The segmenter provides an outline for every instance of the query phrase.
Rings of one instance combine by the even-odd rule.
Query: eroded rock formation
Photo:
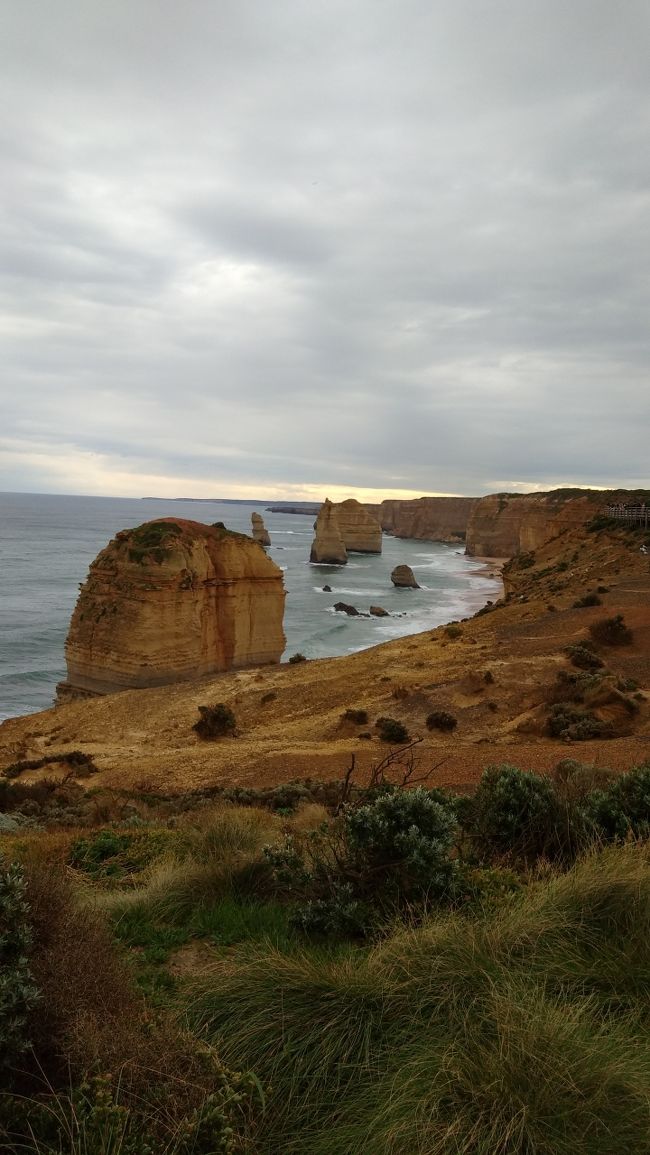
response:
[[[436,497],[432,496],[409,500],[391,499],[384,500],[380,505],[365,505],[365,509],[378,520],[383,530],[396,537],[430,541],[459,542],[464,541],[470,515],[478,499],[470,497]]]
[[[252,535],[255,540],[264,547],[271,546],[271,541],[270,534],[266,528],[262,516],[258,513],[254,511],[251,515],[252,529]]]
[[[420,588],[416,580],[411,567],[405,564],[402,564],[395,567],[391,574],[391,581],[396,587],[417,589]]]
[[[279,662],[284,647],[283,616],[285,594],[281,571],[252,538],[227,530],[222,524],[210,526],[191,521],[166,518],[118,533],[92,564],[74,610],[66,643],[67,679],[59,688],[59,698],[167,684],[238,667]]]
[[[347,551],[339,527],[336,506],[326,498],[319,512],[315,525],[315,537],[311,548],[310,559],[312,563],[347,564]]]
[[[336,514],[340,533],[347,552],[378,554],[382,552],[382,528],[376,517],[372,516],[364,506],[354,499],[349,499],[335,505]]]
[[[607,500],[604,494],[576,489],[575,491],[560,490],[542,494],[496,494],[487,496],[477,501],[467,526],[466,545],[467,553],[472,556],[508,558],[518,554],[535,550],[567,530],[579,527],[592,518]]]

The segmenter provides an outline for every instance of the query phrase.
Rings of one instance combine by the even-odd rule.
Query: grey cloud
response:
[[[647,4],[631,0],[615,11],[608,0],[521,0],[362,3],[235,0],[60,2],[46,11],[31,0],[8,0],[0,68],[6,114],[0,128],[5,166],[0,202],[3,434],[16,445],[0,487],[38,489],[90,453],[105,461],[105,486],[113,469],[132,474],[133,494],[143,474],[228,485],[336,484],[432,491],[483,492],[509,477],[530,485],[647,480],[650,135]],[[61,473],[40,473],[29,442],[48,447]]]

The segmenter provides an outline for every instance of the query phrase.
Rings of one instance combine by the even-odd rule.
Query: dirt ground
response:
[[[487,765],[504,762],[543,772],[565,757],[622,770],[650,759],[650,557],[641,554],[633,535],[591,534],[583,530],[562,535],[538,552],[532,567],[506,567],[507,601],[462,623],[460,637],[451,637],[444,626],[345,657],[243,670],[198,681],[71,702],[44,712],[6,721],[0,728],[0,770],[19,761],[80,751],[91,755],[100,772],[80,781],[92,786],[185,791],[211,785],[267,786],[300,777],[339,778],[354,758],[360,777],[389,752],[373,724],[380,715],[402,720],[412,737],[422,739],[415,749],[419,775],[429,772],[428,783],[470,789]],[[591,622],[620,613],[633,632],[633,644],[598,649],[613,677],[636,683],[632,713],[604,703],[600,714],[615,721],[615,739],[574,742],[548,738],[544,724],[559,670],[574,671],[564,651],[567,644],[586,639]],[[238,734],[215,741],[201,741],[192,729],[200,705],[225,703],[235,712]],[[426,729],[425,719],[434,710],[450,711],[458,722],[450,735]],[[601,606],[574,609],[574,600],[600,588]],[[370,720],[363,726],[341,719],[344,710],[367,710]],[[22,772],[21,781],[54,771],[52,767]]]

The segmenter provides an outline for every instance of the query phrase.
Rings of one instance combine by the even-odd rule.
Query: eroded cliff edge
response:
[[[285,645],[283,618],[285,594],[282,573],[255,540],[219,525],[211,526],[191,521],[166,518],[118,533],[92,564],[73,613],[66,643],[67,680],[58,687],[59,699],[177,682],[235,668],[279,662]]]
[[[466,537],[466,551],[470,556],[507,558],[536,550],[562,533],[583,526],[613,499],[613,494],[594,490],[567,489],[534,494],[493,494],[480,499],[475,504],[468,522]]]
[[[378,505],[366,504],[364,508],[379,521],[382,530],[398,538],[456,543],[464,541],[471,513],[479,499],[471,497],[425,497],[407,500],[387,499]]]

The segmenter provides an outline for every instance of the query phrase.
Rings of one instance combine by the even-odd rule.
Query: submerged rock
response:
[[[405,564],[402,564],[395,567],[391,574],[391,581],[396,587],[403,588],[409,588],[418,589],[420,588],[415,578],[411,567]]]
[[[262,546],[266,547],[271,545],[271,540],[270,535],[265,526],[262,516],[256,512],[251,513],[252,531],[252,535],[255,541],[259,542]]]
[[[282,572],[251,538],[216,525],[166,518],[118,534],[93,562],[74,609],[66,644],[67,680],[58,687],[59,699],[184,681],[233,668],[279,662],[284,649],[283,616],[285,594]]]

